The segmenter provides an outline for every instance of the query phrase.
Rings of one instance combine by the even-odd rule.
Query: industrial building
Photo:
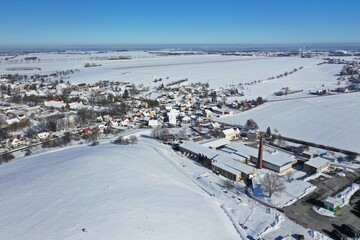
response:
[[[303,170],[306,172],[316,173],[326,169],[329,167],[330,167],[330,161],[329,161],[325,159],[320,157],[316,157],[304,163],[304,165]]]

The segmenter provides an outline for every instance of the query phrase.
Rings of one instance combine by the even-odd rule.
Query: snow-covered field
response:
[[[159,155],[152,147],[141,144],[134,146],[121,146],[110,144],[101,144],[95,147],[87,146],[80,146],[18,160],[0,167],[0,233],[1,239],[80,239],[234,239],[240,239],[229,219],[219,205],[207,194]],[[81,232],[84,227],[88,232]]]
[[[5,239],[42,239],[194,239],[252,239],[260,237],[271,239],[288,234],[300,233],[305,235],[307,239],[327,239],[323,235],[295,224],[278,211],[270,209],[249,198],[242,192],[224,191],[221,178],[191,160],[172,151],[168,146],[140,137],[142,133],[138,133],[140,138],[139,145],[125,146],[114,145],[105,141],[97,146],[78,145],[28,157],[0,166],[0,225],[0,236]],[[82,232],[83,227],[87,232]]]
[[[247,83],[260,80],[263,82],[244,86],[245,98],[254,98],[261,96],[268,99],[273,98],[272,94],[284,87],[288,87],[292,90],[304,90],[304,94],[313,89],[332,87],[336,82],[336,75],[343,65],[316,65],[324,60],[293,57],[253,57],[210,55],[174,56],[160,57],[146,52],[136,51],[128,52],[111,52],[99,54],[92,53],[88,54],[72,54],[38,53],[17,56],[14,60],[33,56],[52,62],[9,64],[4,61],[0,66],[0,74],[9,74],[18,72],[22,74],[47,74],[57,71],[73,69],[81,70],[70,77],[69,81],[73,83],[94,83],[101,80],[128,82],[139,84],[152,84],[153,78],[168,78],[162,83],[170,82],[176,79],[188,78],[190,82],[208,82],[212,88],[226,87],[232,84]],[[96,57],[115,57],[117,56],[132,56],[131,60],[89,60]],[[304,68],[288,76],[273,80],[268,79],[300,67]],[[42,70],[10,71],[8,68],[37,67]],[[101,64],[103,66],[84,68],[86,62]]]
[[[244,112],[225,118],[218,119],[221,123],[240,124],[244,125],[248,119],[254,119],[258,124],[261,130],[265,131],[269,125],[272,130],[277,129],[281,135],[325,145],[336,147],[347,150],[359,152],[360,148],[360,143],[359,139],[360,131],[360,122],[357,120],[360,115],[360,93],[352,93],[333,96],[320,97],[316,98],[291,100],[279,102],[270,102],[248,111]]]

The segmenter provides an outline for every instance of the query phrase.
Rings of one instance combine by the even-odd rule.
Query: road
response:
[[[354,211],[355,203],[353,206],[349,205],[345,206],[337,211],[335,214],[335,218],[319,215],[311,208],[314,206],[322,206],[324,199],[328,196],[332,196],[344,189],[351,183],[360,178],[360,171],[359,169],[353,173],[346,172],[346,177],[334,176],[331,178],[326,178],[320,177],[315,180],[312,180],[311,183],[317,186],[317,189],[311,194],[291,205],[284,208],[284,213],[291,219],[302,226],[317,230],[329,234],[334,228],[338,228],[343,224],[349,224],[354,225],[360,228],[360,216]]]

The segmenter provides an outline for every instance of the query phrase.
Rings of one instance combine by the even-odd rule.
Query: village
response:
[[[247,195],[264,205],[279,210],[301,225],[310,225],[309,221],[317,222],[327,216],[336,217],[338,223],[349,224],[358,220],[359,212],[354,205],[349,207],[350,198],[359,190],[360,164],[357,152],[334,148],[327,148],[294,141],[283,136],[274,128],[260,129],[256,121],[252,119],[244,119],[236,124],[223,123],[223,119],[261,106],[268,101],[260,96],[254,99],[229,101],[228,98],[239,97],[246,98],[246,85],[254,85],[263,81],[252,81],[248,83],[227,85],[218,89],[213,88],[207,83],[190,83],[187,78],[179,79],[172,79],[166,76],[154,78],[151,84],[136,84],[129,82],[99,81],[93,84],[86,83],[72,84],[67,80],[69,75],[76,73],[80,69],[73,69],[46,75],[33,75],[9,74],[0,76],[1,92],[0,118],[1,122],[0,138],[1,142],[0,164],[4,164],[18,158],[31,155],[46,149],[74,144],[88,144],[94,146],[102,139],[113,138],[117,144],[134,144],[138,141],[136,136],[123,137],[124,134],[148,129],[151,137],[170,146],[183,156],[200,165],[213,175],[224,179],[224,191],[236,192],[237,186],[243,189]],[[324,64],[344,64],[343,70],[339,74],[339,82],[348,82],[347,86],[335,87],[331,90],[316,89],[308,95],[323,95],[359,92],[359,62],[325,59]],[[317,230],[334,234],[332,225],[327,221],[316,226]],[[301,66],[278,76],[266,79],[266,81],[280,78],[302,70]],[[284,96],[298,92],[284,88],[274,96]],[[356,212],[345,220],[343,211]],[[322,184],[327,184],[333,191],[323,191]],[[312,216],[311,220],[302,217],[302,211]],[[97,67],[95,63],[86,63],[84,67]],[[306,209],[293,209],[300,208],[296,202],[302,202]],[[340,179],[335,185],[333,178]]]

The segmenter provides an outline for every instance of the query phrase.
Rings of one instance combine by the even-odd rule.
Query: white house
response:
[[[10,147],[15,148],[22,145],[22,141],[21,141],[17,138],[14,138],[10,139],[8,143],[9,143]]]
[[[180,113],[179,114],[179,110],[173,109],[171,109],[170,112],[167,113],[169,120],[169,124],[174,125],[178,124],[177,123],[177,117],[178,117]]]
[[[148,126],[154,128],[158,127],[159,125],[159,121],[157,120],[149,120],[148,122]]]
[[[37,137],[40,141],[44,141],[49,139],[50,133],[48,132],[41,132],[43,133],[39,133],[38,132]]]
[[[235,140],[240,138],[240,130],[238,128],[234,127],[232,128],[226,129],[222,131],[222,133],[223,137],[224,137],[229,140]]]

